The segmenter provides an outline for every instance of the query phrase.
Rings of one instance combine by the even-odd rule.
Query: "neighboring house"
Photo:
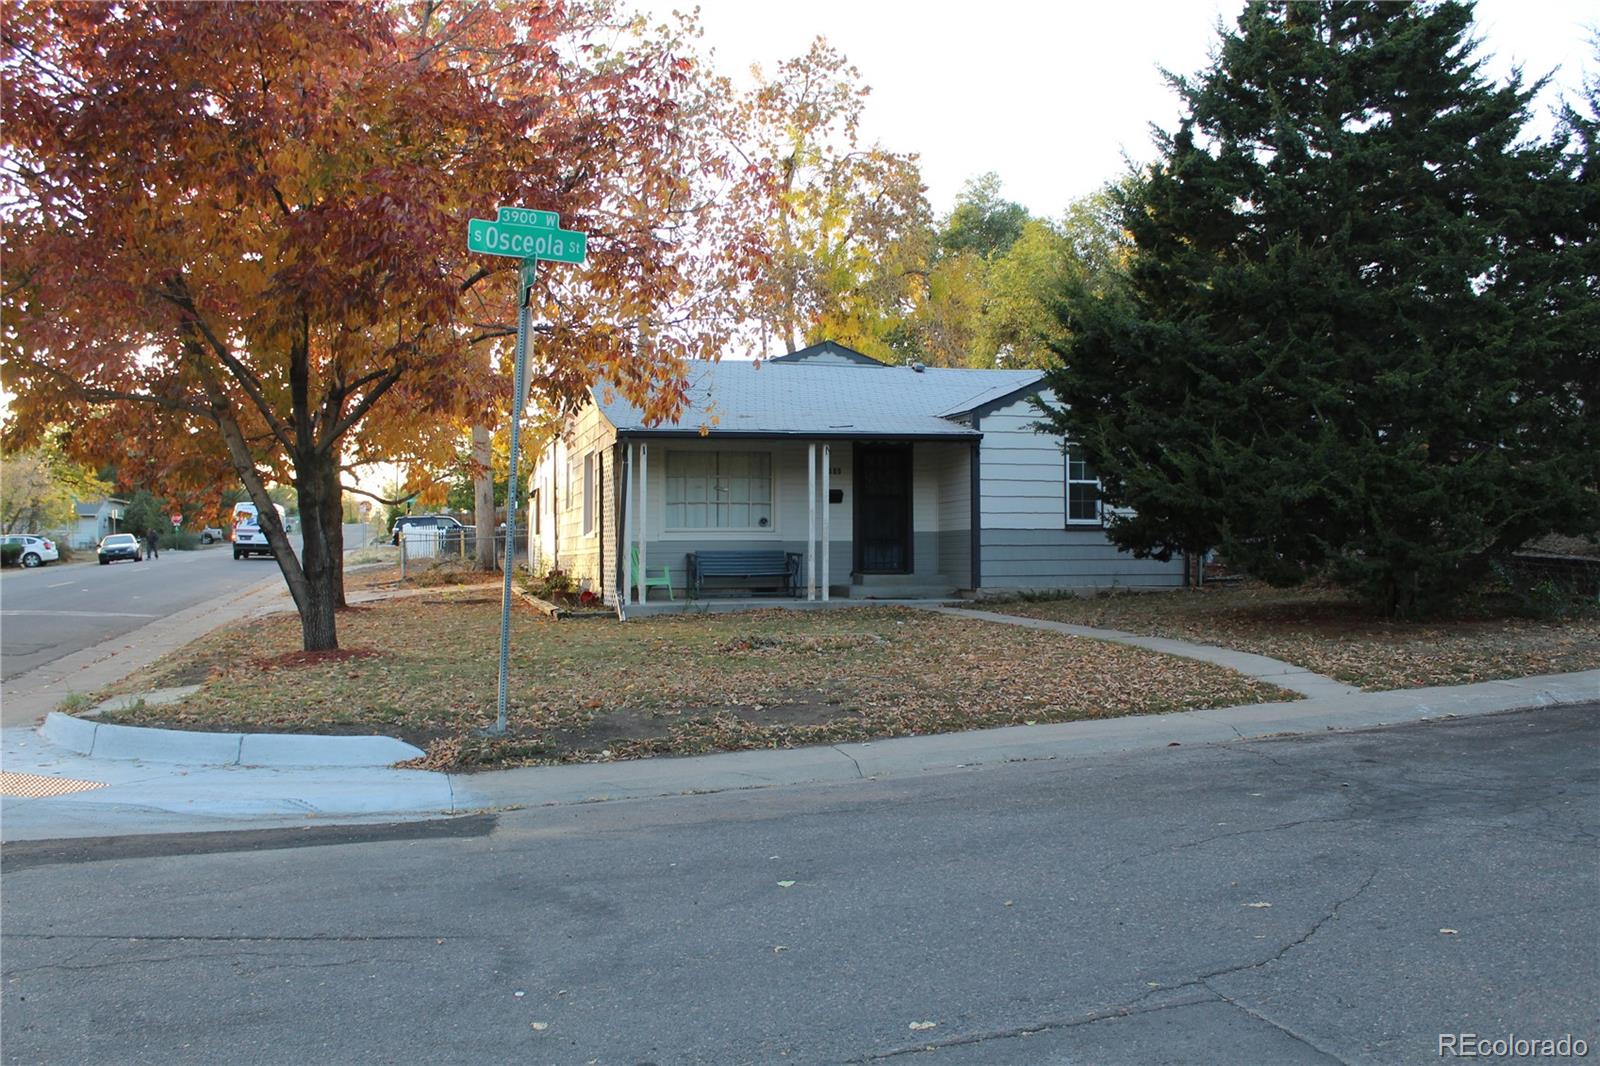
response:
[[[124,517],[127,500],[115,497],[104,497],[75,502],[76,525],[67,533],[68,544],[77,551],[95,547],[105,535],[120,531],[119,521]]]
[[[629,578],[625,564],[635,551],[653,579],[666,567],[676,596],[684,598],[688,553],[705,550],[782,550],[801,554],[800,596],[814,571],[817,596],[948,596],[956,591],[1175,586],[1183,584],[1183,561],[1139,560],[1115,548],[1104,534],[1098,484],[1082,457],[1033,427],[1040,416],[1031,398],[1048,395],[1037,370],[976,370],[889,366],[829,341],[761,364],[727,361],[692,368],[688,405],[677,422],[646,425],[639,410],[600,387],[541,456],[529,486],[530,554],[536,569],[560,568],[610,601]],[[731,577],[715,588],[757,587]]]

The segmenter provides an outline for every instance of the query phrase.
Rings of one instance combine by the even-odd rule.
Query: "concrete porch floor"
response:
[[[765,609],[810,610],[894,606],[925,608],[937,606],[963,605],[961,597],[868,599],[836,595],[826,601],[775,595],[765,596],[666,600],[653,598],[648,604],[631,604],[626,606],[626,616],[630,619],[673,614],[696,614],[727,613]]]

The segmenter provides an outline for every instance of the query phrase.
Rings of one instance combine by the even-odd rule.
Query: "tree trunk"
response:
[[[498,560],[495,542],[496,523],[492,461],[492,433],[487,427],[474,425],[471,431],[471,457],[474,467],[474,507],[476,546],[475,568],[482,571],[493,571],[497,569]]]
[[[309,451],[296,455],[296,486],[298,490],[303,544],[300,559],[308,593],[301,607],[303,646],[306,651],[337,649],[336,610],[342,597],[342,516],[337,463],[330,455]]]

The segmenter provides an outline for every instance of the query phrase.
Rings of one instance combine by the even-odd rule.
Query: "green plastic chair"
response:
[[[654,588],[662,588],[666,590],[669,601],[675,601],[672,590],[672,585],[670,577],[670,568],[663,566],[660,570],[660,577],[651,577],[647,570],[643,583],[643,599],[647,602],[649,589]],[[629,590],[639,585],[639,553],[638,548],[635,544],[631,551],[631,561]]]

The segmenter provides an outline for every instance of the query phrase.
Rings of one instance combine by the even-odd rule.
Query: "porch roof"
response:
[[[957,419],[991,399],[1043,382],[1038,370],[982,370],[771,361],[761,364],[733,360],[692,366],[687,405],[677,420],[647,426],[639,409],[599,386],[591,392],[604,417],[621,433],[637,436],[699,435],[703,426],[712,437],[805,437],[821,439],[882,438],[972,440],[982,435]]]

